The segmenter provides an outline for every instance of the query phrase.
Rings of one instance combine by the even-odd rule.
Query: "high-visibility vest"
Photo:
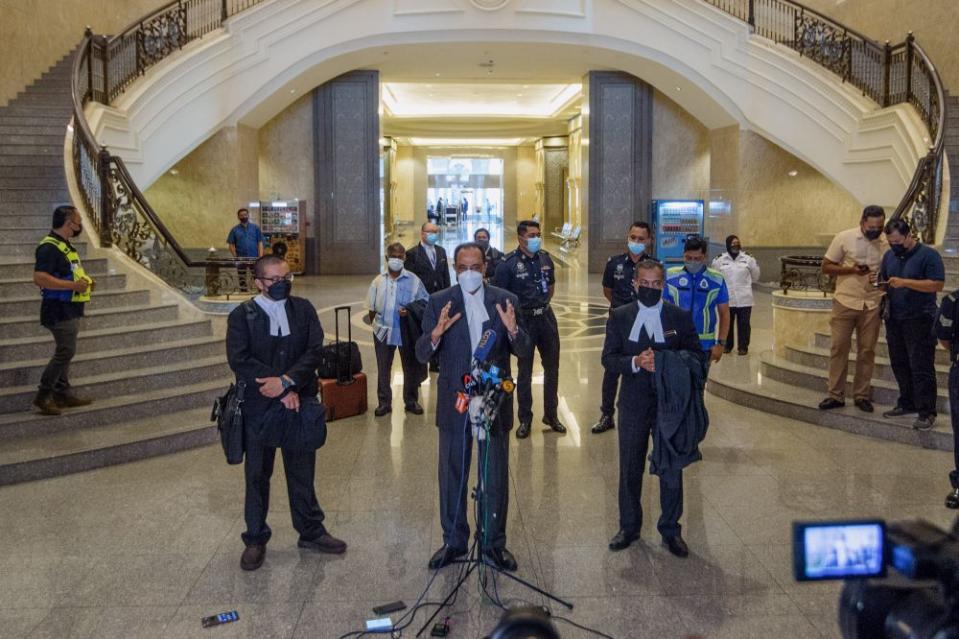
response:
[[[70,263],[71,273],[66,279],[73,281],[86,280],[92,284],[92,280],[84,271],[77,251],[65,242],[48,235],[42,239],[39,245],[49,244],[57,247]],[[91,298],[89,286],[84,293],[74,291],[64,290],[42,289],[43,298],[74,302],[89,302]]]

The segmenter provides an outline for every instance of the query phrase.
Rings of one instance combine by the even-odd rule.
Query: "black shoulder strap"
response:
[[[251,337],[254,335],[254,324],[256,316],[256,309],[254,300],[251,299],[244,303],[245,316],[249,333]]]

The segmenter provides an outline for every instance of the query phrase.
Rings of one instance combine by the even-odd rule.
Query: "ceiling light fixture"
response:
[[[787,175],[790,177],[795,177],[798,175],[798,171],[794,169],[789,171],[788,171]]]
[[[179,174],[179,170],[175,169],[172,169],[169,171],[170,175],[176,176]]]

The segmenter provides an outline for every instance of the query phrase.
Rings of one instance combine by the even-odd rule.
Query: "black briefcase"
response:
[[[357,343],[352,340],[352,328],[350,322],[351,306],[341,306],[334,309],[335,323],[335,338],[334,343],[328,345],[323,348],[319,365],[317,370],[319,378],[334,379],[341,381],[348,381],[355,375],[362,372],[362,363],[360,351]],[[348,334],[348,339],[344,342],[340,341],[339,324],[340,311],[346,311],[346,322]]]
[[[243,397],[245,389],[245,382],[240,381],[235,384],[231,384],[226,393],[214,401],[211,417],[211,421],[216,422],[222,445],[228,464],[239,464],[243,462],[244,448],[244,424],[242,411]]]

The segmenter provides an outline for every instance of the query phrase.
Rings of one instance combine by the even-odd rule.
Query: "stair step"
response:
[[[72,113],[66,117],[64,117],[58,114],[53,116],[41,113],[32,116],[29,114],[21,115],[17,115],[5,112],[5,107],[0,107],[0,126],[15,127],[55,127],[64,131],[72,116]]]
[[[94,377],[114,371],[128,371],[154,366],[161,361],[178,362],[197,361],[218,356],[222,357],[225,353],[225,344],[222,338],[210,336],[154,344],[141,345],[125,348],[91,352],[78,355],[71,361],[70,371],[71,377],[77,379]],[[0,387],[35,386],[48,362],[49,356],[25,361],[0,363]]]
[[[16,229],[20,230],[35,229],[42,225],[46,224],[46,232],[43,233],[49,232],[49,223],[51,219],[51,212],[54,208],[51,204],[50,211],[43,213],[37,213],[21,215],[13,214],[0,214],[0,235],[3,235],[7,229]]]
[[[22,201],[18,202],[6,201],[0,201],[0,219],[5,216],[10,215],[35,215],[50,216],[55,207],[65,202],[70,202],[69,198],[63,199],[54,199],[47,201]],[[49,224],[49,219],[44,221],[44,225]]]
[[[170,320],[174,320],[178,317],[179,307],[175,304],[165,304],[161,305],[147,305],[128,307],[85,309],[85,315],[81,322],[81,330],[87,329],[94,330],[141,324],[154,324]],[[49,332],[38,322],[38,315],[18,313],[16,316],[0,318],[0,340],[45,336]]]
[[[28,297],[33,294],[39,297],[39,290],[31,279],[27,280],[19,279],[0,280],[0,299],[15,297]],[[108,274],[94,278],[95,283],[94,296],[97,291],[114,290],[125,288],[126,283],[126,275],[122,274]]]
[[[72,117],[73,109],[72,103],[63,105],[47,106],[39,106],[35,105],[27,106],[23,106],[9,105],[5,107],[0,107],[0,116],[31,117],[56,118],[61,118],[66,122]]]
[[[803,365],[789,359],[780,358],[769,352],[761,353],[761,362],[764,379],[770,379],[819,392],[825,398],[828,380],[828,370]],[[879,404],[892,406],[896,404],[899,394],[897,382],[873,377],[872,383],[872,400]],[[949,414],[948,390],[944,387],[937,387],[937,410],[942,414]],[[851,393],[854,371],[850,370],[847,376],[848,388]]]
[[[830,357],[829,350],[812,347],[802,347],[786,346],[786,359],[792,362],[824,371],[828,370]],[[895,378],[889,358],[876,356],[873,375],[873,379],[895,382]],[[949,365],[936,365],[937,384],[941,389],[948,386]],[[856,353],[851,349],[849,359],[851,368],[856,361]]]
[[[62,158],[63,152],[63,138],[59,138],[59,144],[55,141],[42,144],[24,145],[6,145],[0,149],[0,157],[13,157],[18,158],[40,156],[54,156]]]
[[[0,138],[5,140],[5,136],[59,136],[62,141],[66,130],[65,125],[49,125],[45,123],[32,123],[34,124],[5,125],[0,123]]]
[[[757,356],[752,355],[748,358],[724,359],[710,370],[707,391],[720,398],[767,413],[856,434],[927,448],[949,451],[953,449],[953,437],[948,419],[938,419],[934,429],[924,432],[913,430],[909,418],[886,419],[881,416],[883,411],[891,409],[892,405],[875,404],[876,413],[866,414],[850,405],[843,408],[826,411],[818,410],[818,404],[825,396],[824,391],[814,391],[762,377]]]
[[[55,191],[65,191],[67,187],[65,178],[62,174],[58,176],[57,175],[33,177],[20,176],[0,177],[0,189],[31,189]]]
[[[59,134],[55,133],[51,134],[10,134],[4,136],[3,143],[6,145],[30,146],[37,145],[55,145],[60,144],[62,150],[62,145],[64,141],[64,133],[62,130]]]
[[[211,322],[205,319],[197,320],[182,319],[180,320],[151,325],[145,324],[98,330],[81,331],[78,336],[78,354],[111,349],[125,348],[140,345],[164,343],[185,339],[210,336],[212,332]],[[50,335],[42,337],[0,340],[0,361],[5,362],[38,359],[38,353],[52,354],[53,341]]]
[[[63,168],[63,164],[62,147],[59,154],[53,153],[44,154],[44,153],[23,154],[9,153],[19,147],[10,147],[0,151],[0,167],[7,166],[25,167],[34,166],[42,166],[59,167],[62,172]]]
[[[33,277],[35,262],[32,260],[20,260],[14,261],[4,260],[0,260],[0,280],[23,279],[29,279]],[[106,258],[95,258],[88,260],[84,260],[83,265],[88,274],[95,276],[105,275],[108,271],[108,262]],[[5,317],[1,313],[0,318]]]
[[[213,379],[227,379],[231,373],[224,352],[216,356],[195,360],[182,361],[170,364],[156,365],[134,370],[114,371],[86,378],[82,378],[71,376],[71,387],[77,395],[96,399],[119,395],[133,395],[164,388],[172,388],[200,383]],[[33,384],[0,389],[0,414],[18,414],[32,410],[31,403],[37,392],[36,380]]]
[[[123,289],[112,291],[98,291],[85,306],[85,310],[89,311],[132,306],[144,306],[150,304],[151,299],[149,289]],[[29,315],[39,320],[39,315],[41,303],[40,297],[35,294],[29,297],[0,300],[0,317],[11,317],[15,314],[19,316]]]
[[[56,164],[27,166],[23,165],[0,165],[0,179],[9,178],[29,178],[33,179],[46,178],[57,178],[66,183],[64,165],[62,163]]]
[[[54,435],[35,435],[14,440],[0,456],[0,485],[5,485],[80,472],[208,445],[217,441],[216,428],[209,421],[209,408],[198,408],[174,412],[167,409],[160,414],[77,432],[66,432]]]
[[[29,257],[34,257],[36,247],[36,243],[22,242],[4,242],[0,236],[0,259],[7,260],[8,258]],[[74,246],[81,258],[85,257],[87,250],[87,244],[84,242],[75,242]]]
[[[823,349],[827,354],[831,346],[831,337],[829,333],[824,333],[816,332],[814,338],[813,345],[819,349]],[[949,353],[943,349],[937,348],[935,352],[935,361],[937,365],[949,367]],[[877,343],[875,350],[877,357],[888,358],[888,345],[885,337],[880,337]],[[857,341],[853,336],[851,354],[855,354]]]
[[[50,229],[48,225],[40,227],[32,226],[25,228],[10,228],[11,225],[6,223],[6,219],[0,216],[0,234],[6,241],[13,242],[18,242],[37,243],[50,233]]]

